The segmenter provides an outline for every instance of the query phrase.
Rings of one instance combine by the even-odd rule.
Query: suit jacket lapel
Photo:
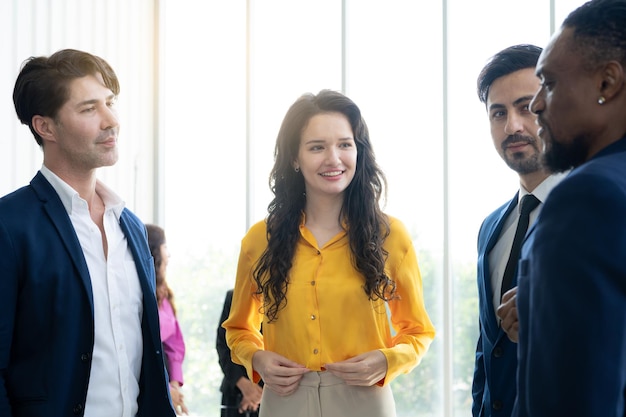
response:
[[[125,208],[120,217],[120,225],[127,240],[134,259],[143,295],[144,308],[143,321],[150,330],[150,336],[155,347],[160,345],[160,335],[158,319],[158,315],[150,314],[158,310],[156,298],[156,285],[153,261],[150,252],[147,242],[147,235],[145,235],[145,226],[134,219]]]
[[[41,202],[43,210],[54,225],[73,263],[77,270],[90,303],[92,316],[93,314],[93,295],[89,271],[84,256],[83,251],[68,214],[58,195],[52,186],[39,171],[30,183]]]
[[[488,237],[486,245],[483,252],[484,254],[482,261],[483,279],[481,283],[482,287],[481,289],[484,295],[486,302],[482,314],[486,314],[488,318],[483,324],[485,325],[487,334],[492,335],[498,334],[498,337],[501,337],[503,333],[498,325],[498,320],[491,302],[493,298],[493,290],[491,284],[491,278],[489,264],[489,254],[496,244],[499,238],[508,215],[516,208],[518,203],[517,192],[514,197],[505,208],[501,211],[497,220],[493,225],[490,231],[488,231]]]

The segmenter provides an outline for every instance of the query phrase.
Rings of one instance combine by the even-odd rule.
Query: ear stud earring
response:
[[[600,96],[598,99],[597,103],[601,105],[605,104],[606,100],[603,96]]]

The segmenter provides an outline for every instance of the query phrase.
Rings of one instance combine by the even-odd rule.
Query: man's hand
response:
[[[245,377],[240,377],[236,384],[242,394],[242,398],[239,407],[239,413],[244,414],[248,411],[256,412],[258,409],[261,401],[262,395],[263,390],[261,386],[253,382]]]
[[[514,287],[503,295],[501,303],[496,312],[497,316],[501,319],[501,327],[507,334],[507,335],[512,342],[517,343],[518,339],[519,326],[518,315],[516,304],[517,287]]]
[[[276,353],[270,351],[260,350],[254,353],[252,361],[253,367],[261,376],[264,382],[264,386],[281,396],[286,396],[292,393],[297,389],[304,374],[310,372],[305,366],[292,361]]]
[[[346,385],[367,386],[371,386],[377,383],[385,377],[387,372],[387,361],[385,355],[379,350],[374,350],[343,361],[324,365],[324,368],[336,376],[345,381]]]

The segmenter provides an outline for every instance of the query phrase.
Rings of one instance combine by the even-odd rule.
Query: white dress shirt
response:
[[[138,409],[139,382],[143,349],[141,324],[143,309],[143,297],[134,260],[119,223],[120,216],[124,208],[124,202],[100,181],[96,182],[96,192],[105,204],[103,223],[109,252],[105,256],[102,235],[98,227],[91,218],[87,202],[72,188],[43,165],[41,171],[58,194],[69,216],[83,251],[90,275],[94,304],[94,344],[90,376],[84,417],[135,417]]]
[[[493,292],[493,299],[494,311],[499,307],[501,299],[501,292],[503,276],[512,246],[519,218],[520,200],[530,192],[521,187],[518,193],[518,205],[509,215],[505,221],[499,238],[496,244],[488,255],[489,266],[489,270]],[[558,173],[548,177],[531,192],[541,203],[530,214],[529,229],[535,221],[549,193],[568,173]]]

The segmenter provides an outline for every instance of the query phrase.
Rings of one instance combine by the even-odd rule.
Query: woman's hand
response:
[[[176,381],[170,381],[170,394],[175,411],[177,415],[188,415],[188,410],[184,402],[184,396],[180,388],[181,388],[180,384]]]
[[[385,355],[379,350],[373,350],[344,361],[324,365],[325,369],[344,381],[347,385],[366,386],[371,386],[379,382],[386,376],[387,370],[387,361]]]
[[[270,351],[260,350],[254,353],[252,360],[253,367],[261,376],[264,382],[264,386],[281,396],[286,396],[292,393],[297,389],[304,374],[310,371],[305,366],[292,361],[276,353]]]

